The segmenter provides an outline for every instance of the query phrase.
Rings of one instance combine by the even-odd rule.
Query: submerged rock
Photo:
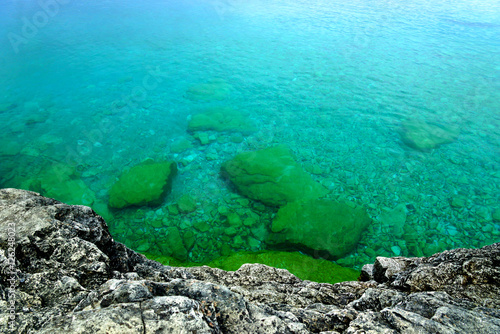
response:
[[[210,108],[201,113],[193,115],[188,124],[188,130],[192,132],[197,131],[206,131],[211,130],[221,132],[235,132],[250,133],[255,131],[255,127],[251,123],[240,111],[227,107],[217,107],[213,108]]]
[[[458,127],[449,125],[445,126],[423,121],[410,120],[402,123],[402,126],[400,130],[400,134],[404,143],[415,149],[425,151],[433,149],[440,145],[450,143],[456,140],[460,132]]]
[[[177,203],[178,208],[181,213],[190,213],[196,210],[196,200],[188,194],[183,194],[179,199]]]
[[[495,208],[492,214],[492,216],[493,220],[498,221],[500,221],[500,208]]]
[[[25,188],[39,192],[46,196],[51,197],[69,204],[92,206],[96,199],[96,194],[87,186],[85,182],[78,177],[74,167],[61,163],[55,162],[47,165],[37,176],[27,180],[23,183]]]
[[[207,264],[211,267],[217,267],[225,270],[236,271],[245,263],[260,263],[277,268],[286,269],[301,279],[319,282],[324,282],[335,283],[350,280],[355,280],[359,277],[360,272],[347,268],[342,267],[332,262],[322,259],[316,259],[298,252],[270,251],[261,251],[256,253],[252,252],[238,252],[226,257],[222,257]]]
[[[212,79],[205,83],[195,85],[189,88],[186,93],[187,98],[193,101],[211,101],[222,100],[226,99],[232,90],[232,86],[222,79]]]
[[[177,139],[173,141],[170,145],[170,152],[173,153],[180,153],[185,151],[193,147],[191,141],[186,138],[177,138]]]
[[[363,232],[372,221],[364,209],[352,203],[339,202],[327,199],[314,199],[291,202],[280,208],[272,224],[272,233],[270,237],[270,242],[311,252],[317,255],[336,258],[342,257],[351,251],[357,244],[361,238]]]
[[[500,243],[477,249],[456,249],[425,258],[377,258],[377,263],[363,272],[365,281],[342,282],[333,285],[300,280],[286,270],[258,264],[246,264],[234,272],[206,267],[180,268],[164,266],[141,255],[114,241],[104,220],[87,207],[67,205],[31,192],[13,189],[1,189],[0,198],[0,332],[7,333],[14,329],[19,333],[227,333],[277,334],[288,333],[474,333],[500,333]],[[11,277],[17,282],[15,291],[9,289]],[[10,301],[14,298],[15,302],[11,317]],[[8,235],[15,226],[15,238]]]
[[[231,160],[224,163],[221,168],[222,173],[228,176],[230,180],[241,194],[270,206],[280,206],[299,199],[316,198],[321,197],[327,194],[328,190],[312,179],[294,160],[288,148],[283,145],[273,147],[251,152],[242,153],[238,155]]]
[[[49,110],[41,106],[40,106],[39,102],[35,101],[29,101],[24,103],[23,109],[23,122],[27,125],[31,125],[37,123],[45,123],[50,116]]]
[[[407,211],[405,203],[402,203],[392,209],[388,208],[383,208],[378,218],[378,219],[383,225],[388,226],[391,230],[391,234],[399,238],[403,236],[404,232],[404,228],[406,221],[407,216],[406,211]]]
[[[173,257],[179,260],[184,261],[186,260],[188,255],[181,236],[178,229],[175,227],[168,227],[167,232],[164,242],[164,247],[161,249],[168,249]]]
[[[113,208],[121,208],[129,206],[150,205],[156,205],[160,204],[163,198],[169,190],[171,185],[171,181],[176,172],[177,168],[175,162],[156,162],[149,160],[133,167],[122,174],[117,182],[111,188],[110,193],[109,206]]]

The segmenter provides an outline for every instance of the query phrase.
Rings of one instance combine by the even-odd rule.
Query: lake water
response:
[[[242,152],[255,151],[282,144],[288,147],[298,165],[328,190],[331,199],[353,202],[366,209],[372,221],[356,246],[341,258],[328,258],[353,269],[373,261],[375,256],[422,256],[457,247],[477,247],[500,241],[500,2],[491,0],[481,1],[366,1],[241,0],[173,1],[169,0],[123,1],[16,1],[6,0],[0,6],[0,187],[16,187],[34,190],[69,203],[89,205],[106,218],[115,239],[153,257],[183,254],[179,260],[202,263],[236,252],[266,250],[274,216],[278,210],[237,193],[220,175],[221,164]],[[173,161],[179,166],[170,192],[160,205],[116,209],[107,208],[110,189],[123,172],[147,159]],[[192,116],[212,110],[237,110],[254,131],[227,130],[187,131]],[[179,202],[193,203],[193,208],[179,211]]]

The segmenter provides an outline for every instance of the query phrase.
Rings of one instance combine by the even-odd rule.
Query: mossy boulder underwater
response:
[[[324,259],[316,259],[304,254],[297,252],[290,252],[266,250],[258,252],[241,252],[233,253],[227,256],[223,256],[206,263],[184,262],[172,257],[157,255],[146,253],[146,257],[160,262],[165,265],[170,266],[190,267],[204,265],[229,271],[237,271],[243,264],[252,263],[260,263],[277,268],[286,269],[293,274],[303,280],[308,280],[317,282],[335,283],[352,280],[357,280],[361,273],[353,269],[344,267]]]
[[[371,221],[365,209],[350,202],[341,202],[328,199],[314,199],[310,200],[302,200],[290,203],[280,209],[272,223],[272,233],[269,238],[269,243],[309,252],[326,257],[340,258],[353,250],[361,238],[363,231],[367,228]]]
[[[57,162],[47,164],[45,169],[40,172],[39,175],[25,181],[21,186],[23,188],[38,192],[44,195],[69,204],[92,206],[96,200],[96,195],[87,185],[84,181],[79,178],[75,169],[75,168],[69,165]]]
[[[298,252],[293,252],[271,251],[268,250],[256,253],[246,252],[235,253],[227,257],[222,257],[207,264],[208,266],[220,268],[224,270],[237,271],[244,263],[259,263],[278,268],[286,269],[293,274],[304,280],[309,280],[317,282],[327,282],[333,284],[339,282],[358,279],[360,272],[350,268],[345,268],[324,259],[316,259]]]
[[[239,111],[229,107],[215,107],[206,109],[203,113],[194,114],[188,125],[188,130],[192,132],[199,131],[204,131],[211,130],[221,132],[241,132],[246,134],[256,131],[255,127],[252,125],[250,120]]]
[[[170,189],[172,179],[177,170],[175,162],[155,162],[152,160],[148,160],[133,167],[129,170],[124,172],[116,183],[112,187],[110,191],[109,206],[113,208],[122,208],[130,206],[134,206],[147,205],[151,206],[160,204],[164,197]]]
[[[233,159],[222,164],[221,169],[222,174],[228,177],[229,179],[241,194],[270,206],[281,206],[293,201],[306,198],[316,198],[321,197],[327,194],[327,189],[318,183],[295,162],[288,148],[282,144],[278,146],[255,151],[242,153],[234,157]]]

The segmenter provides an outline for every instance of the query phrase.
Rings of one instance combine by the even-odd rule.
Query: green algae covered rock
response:
[[[255,127],[251,125],[251,123],[240,111],[227,107],[213,107],[215,108],[210,108],[203,112],[193,115],[188,125],[188,130],[192,132],[197,131],[204,131],[211,130],[221,132],[237,132],[250,133],[255,131]]]
[[[92,206],[96,199],[95,193],[80,179],[78,177],[74,167],[61,163],[56,162],[49,165],[34,179],[27,181],[26,188],[40,193],[44,196],[50,197],[65,203],[75,205],[81,205]]]
[[[444,144],[450,143],[457,139],[460,131],[459,131],[458,127],[449,125],[445,126],[429,122],[414,120],[403,122],[400,131],[401,138],[405,144],[417,150],[426,151],[433,149]]]
[[[278,268],[286,269],[299,278],[305,280],[328,283],[332,284],[345,281],[355,281],[359,276],[361,272],[348,268],[342,267],[332,262],[322,259],[316,259],[298,252],[269,251],[255,252],[240,252],[219,258],[213,261],[206,263],[182,262],[170,257],[160,256],[155,256],[150,254],[146,254],[149,258],[160,262],[165,265],[188,267],[204,265],[230,271],[237,271],[244,263],[259,263]]]
[[[360,239],[363,232],[371,221],[365,209],[349,202],[339,202],[328,199],[314,199],[310,200],[303,200],[290,203],[280,209],[272,223],[272,233],[269,238],[270,243],[307,251],[323,256],[338,258],[344,256],[356,246]]]
[[[268,251],[263,252],[255,253],[246,252],[236,253],[226,257],[218,259],[207,264],[208,266],[220,268],[224,270],[233,271],[238,270],[244,263],[259,263],[278,268],[286,269],[299,278],[304,280],[308,280],[317,282],[334,283],[356,280],[361,273],[349,268],[345,268],[324,259],[316,259],[298,252]]]
[[[173,162],[156,162],[148,160],[133,167],[121,175],[119,179],[112,187],[110,191],[109,206],[113,208],[122,208],[130,206],[151,205],[159,205],[170,188],[172,178],[176,172],[176,164]]]
[[[186,138],[179,138],[175,140],[170,144],[170,152],[173,153],[180,153],[185,151],[193,147],[191,141]]]
[[[308,198],[316,198],[321,197],[327,194],[327,189],[312,179],[294,160],[288,148],[283,145],[273,147],[251,152],[242,153],[238,155],[231,160],[224,163],[221,168],[222,173],[227,176],[241,194],[270,206],[280,206],[299,199]]]
[[[181,236],[178,229],[175,227],[171,227],[167,229],[167,233],[164,246],[162,249],[168,249],[173,257],[179,260],[184,261],[188,258],[188,252],[184,244]]]
[[[182,213],[190,213],[196,210],[196,200],[192,197],[190,195],[184,194],[179,199],[177,203],[179,211]]]
[[[59,178],[42,178],[41,181],[42,195],[53,198],[68,204],[92,206],[92,205],[96,199],[95,194],[81,179],[66,179],[61,182],[57,182]]]
[[[492,214],[492,217],[494,221],[500,221],[500,208],[495,208]]]
[[[94,208],[97,202],[96,195],[92,189],[80,178],[80,174],[73,165],[35,156],[20,154],[16,156],[0,156],[0,188],[6,187],[9,188],[14,187],[33,191],[68,204],[77,205],[85,205]]]

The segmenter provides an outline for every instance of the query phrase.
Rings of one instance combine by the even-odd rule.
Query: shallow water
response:
[[[164,228],[177,227],[192,262],[206,262],[232,251],[259,251],[268,248],[265,241],[276,209],[263,207],[240,196],[219,175],[220,165],[239,153],[286,143],[299,164],[330,191],[330,197],[352,201],[366,208],[373,221],[354,250],[336,262],[356,268],[378,256],[420,256],[455,247],[477,247],[500,240],[500,3],[491,0],[483,1],[291,1],[218,0],[208,1],[32,1],[3,1],[0,10],[0,186],[43,190],[39,185],[50,167],[89,188],[94,195],[79,197],[74,204],[87,204],[106,217],[115,237],[133,248],[155,255],[171,255],[163,248]],[[160,206],[109,211],[106,207],[111,186],[122,172],[147,158],[176,161],[180,167],[169,194]],[[203,144],[187,130],[189,118],[209,107],[230,107],[241,111],[258,130],[235,139],[233,133],[208,131],[209,144]],[[420,151],[403,140],[404,124],[432,124],[456,134],[448,143]],[[226,215],[220,213],[221,206],[246,218],[249,210],[258,215],[257,223],[228,232]],[[214,80],[222,85],[216,96],[190,97],[190,89]],[[196,211],[184,214],[172,214],[172,206],[186,193],[197,202]],[[396,229],[388,212],[404,205],[407,219]],[[172,150],[172,143],[190,142],[185,150]],[[193,224],[208,221],[210,228],[203,232]]]

